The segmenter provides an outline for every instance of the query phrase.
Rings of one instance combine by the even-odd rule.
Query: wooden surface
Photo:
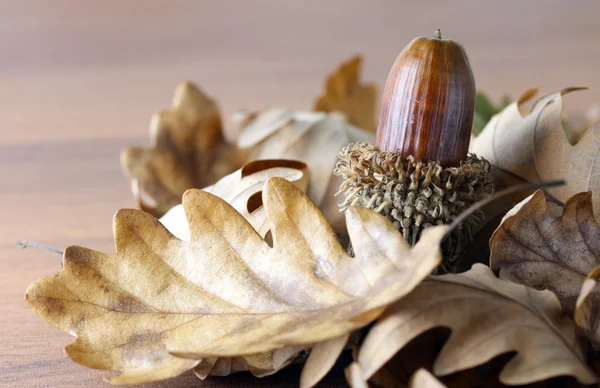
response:
[[[27,307],[23,297],[26,287],[36,279],[60,270],[60,256],[34,249],[18,250],[14,242],[25,239],[38,241],[60,249],[72,244],[113,252],[111,217],[118,208],[135,206],[119,167],[119,150],[127,144],[146,144],[149,116],[155,111],[169,105],[174,87],[182,79],[194,80],[219,100],[226,116],[240,108],[256,109],[269,105],[309,108],[322,83],[323,77],[341,60],[359,51],[366,55],[365,78],[382,85],[395,56],[412,37],[442,29],[443,35],[461,40],[470,56],[478,87],[496,98],[507,92],[515,97],[527,88],[538,85],[548,92],[566,86],[588,85],[592,90],[567,98],[567,107],[582,112],[590,103],[600,103],[598,68],[600,61],[599,1],[425,1],[408,5],[395,1],[219,1],[33,1],[7,0],[0,3],[0,204],[0,387],[55,387],[104,386],[101,372],[89,370],[70,361],[61,351],[71,337],[45,324]],[[191,373],[153,387],[221,386],[244,387],[266,382],[273,387],[294,386],[299,373],[297,368],[265,381],[243,375],[201,383]],[[344,381],[339,369],[324,386],[340,385]]]

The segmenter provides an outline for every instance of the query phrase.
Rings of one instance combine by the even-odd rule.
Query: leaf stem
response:
[[[18,241],[16,244],[19,248],[24,249],[30,247],[32,247],[45,250],[49,252],[58,254],[62,256],[65,253],[59,250],[40,243],[29,241]]]

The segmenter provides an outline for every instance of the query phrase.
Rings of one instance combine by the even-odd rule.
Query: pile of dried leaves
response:
[[[248,371],[259,377],[272,374],[294,362],[305,362],[299,385],[312,387],[331,369],[344,349],[351,349],[355,361],[345,369],[350,386],[462,387],[515,385],[562,386],[598,383],[596,353],[600,344],[600,285],[600,227],[597,221],[600,211],[600,122],[590,127],[574,145],[568,141],[561,120],[562,96],[574,88],[540,98],[526,114],[522,105],[536,93],[532,90],[494,116],[472,143],[472,151],[491,162],[499,189],[519,183],[564,178],[568,184],[545,192],[513,194],[486,207],[487,221],[466,253],[481,262],[464,273],[430,276],[441,260],[440,244],[450,231],[448,226],[430,227],[412,248],[386,219],[368,209],[354,207],[340,214],[334,196],[340,184],[332,174],[339,149],[354,141],[372,142],[375,125],[376,88],[360,83],[360,57],[343,64],[327,81],[326,90],[309,113],[277,108],[238,115],[239,134],[234,145],[226,141],[217,104],[189,82],[177,87],[172,108],[156,114],[151,123],[152,142],[149,148],[131,147],[122,152],[122,165],[142,210],[120,210],[114,217],[115,254],[107,254],[76,246],[65,249],[62,271],[33,283],[26,292],[27,302],[44,320],[78,338],[65,348],[69,357],[86,367],[120,372],[107,378],[112,383],[133,384],[167,379],[193,369],[199,378]],[[476,123],[479,127],[492,114],[487,100]],[[346,253],[350,241],[354,255]]]

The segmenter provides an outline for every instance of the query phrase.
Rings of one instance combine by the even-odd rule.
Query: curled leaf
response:
[[[504,367],[499,377],[502,383],[511,385],[524,384],[564,375],[574,376],[580,383],[589,384],[596,382],[597,378],[587,365],[576,337],[575,328],[571,320],[563,314],[556,296],[549,291],[537,291],[496,277],[488,267],[476,263],[470,271],[457,275],[450,274],[426,279],[411,293],[388,308],[369,332],[360,350],[358,361],[367,378],[371,376],[412,339],[433,327],[448,327],[453,331],[435,362],[433,370],[436,375],[446,375],[482,364],[501,354],[512,351],[518,352]]]
[[[239,170],[223,178],[213,185],[202,189],[223,199],[242,215],[263,238],[268,231],[270,226],[267,221],[266,215],[262,203],[262,190],[265,182],[272,177],[279,177],[293,183],[306,193],[308,182],[308,173],[306,164],[298,161],[278,159],[280,160],[260,160],[247,163]],[[183,205],[177,205],[168,211],[160,220],[167,229],[177,237],[185,241],[190,241],[189,227]]]
[[[563,207],[547,200],[543,192],[539,190],[508,213],[490,240],[490,267],[503,277],[535,289],[548,289],[556,294],[566,312],[573,316],[576,301],[586,276],[600,264],[600,227],[595,219],[592,204],[592,196],[591,192],[575,194]],[[588,297],[600,303],[600,293],[597,289]]]
[[[373,136],[349,124],[340,116],[316,112],[286,111],[284,120],[281,116],[273,120],[273,109],[267,109],[255,115],[242,129],[238,142],[239,147],[256,147],[251,155],[251,159],[277,159],[281,158],[298,160],[307,164],[311,175],[308,195],[314,203],[319,204],[323,201],[333,175],[333,169],[337,160],[337,155],[341,148],[349,143],[361,140],[372,140]],[[277,109],[278,114],[283,111]]]
[[[351,125],[343,118],[334,114],[327,114],[320,112],[309,112],[293,111],[282,109],[268,109],[258,113],[249,115],[246,120],[238,118],[245,123],[238,139],[238,146],[247,147],[251,150],[250,157],[257,160],[264,159],[277,159],[281,158],[298,160],[306,163],[310,172],[309,184],[307,193],[309,197],[321,210],[343,240],[347,240],[343,215],[339,210],[335,195],[341,183],[341,177],[333,177],[333,171],[338,159],[337,155],[342,148],[350,143],[360,141],[373,142],[373,135]]]
[[[348,256],[322,214],[298,188],[281,178],[271,178],[263,188],[263,203],[273,236],[273,247],[269,246],[243,217],[222,199],[201,190],[189,190],[182,199],[190,228],[190,242],[181,241],[168,232],[161,223],[146,213],[134,210],[121,210],[114,216],[116,254],[107,254],[76,246],[67,247],[64,255],[62,271],[33,283],[27,290],[26,301],[47,322],[77,337],[66,349],[68,357],[91,368],[120,371],[120,375],[109,378],[114,383],[140,383],[169,378],[199,365],[204,359],[243,357],[248,362],[262,353],[268,367],[274,365],[274,352],[292,346],[305,347],[345,335],[370,323],[390,304],[407,294],[441,262],[440,242],[448,230],[445,226],[430,227],[418,244],[411,248],[383,217],[365,208],[352,208],[346,212],[348,230],[356,253],[355,257]]]

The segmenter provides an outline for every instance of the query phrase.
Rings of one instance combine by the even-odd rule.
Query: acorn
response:
[[[419,37],[410,42],[395,61],[386,82],[375,141],[375,145],[364,143],[351,144],[342,150],[334,174],[343,178],[338,194],[343,194],[346,198],[340,206],[342,211],[351,206],[364,206],[381,213],[392,222],[408,242],[414,245],[418,240],[423,229],[429,226],[451,223],[464,209],[495,192],[489,162],[468,154],[475,104],[475,82],[468,58],[462,45],[452,40],[442,39],[439,29],[433,38]],[[454,272],[469,264],[456,262],[465,247],[472,239],[471,232],[484,216],[479,211],[467,219],[443,244],[444,261],[437,273]]]
[[[467,55],[462,45],[452,40],[442,39],[438,29],[434,38],[422,37],[415,38],[398,56],[391,70],[385,87],[375,143],[376,150],[398,152],[405,157],[411,155],[419,160],[436,160],[443,166],[458,166],[467,156],[474,114],[476,89],[473,75]]]

